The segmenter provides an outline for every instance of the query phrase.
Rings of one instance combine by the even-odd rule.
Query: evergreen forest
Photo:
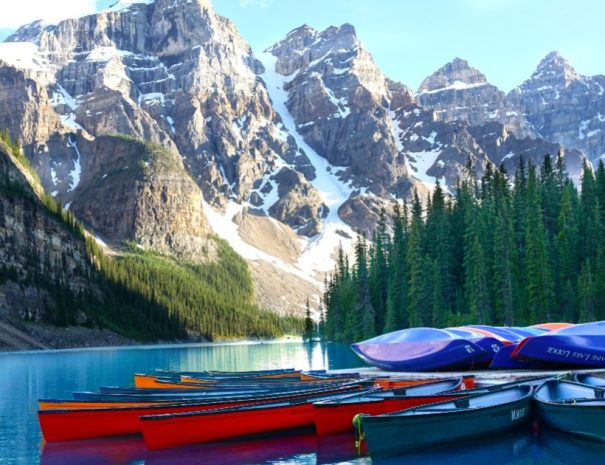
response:
[[[466,179],[458,182],[454,192],[447,194],[438,182],[429,199],[423,203],[416,194],[408,205],[396,203],[388,214],[384,210],[370,241],[360,235],[351,261],[340,249],[335,270],[326,280],[321,328],[326,338],[337,341],[359,341],[387,332],[409,327],[428,326],[437,328],[467,324],[524,325],[553,321],[581,322],[605,319],[605,167],[601,161],[596,170],[586,164],[577,186],[566,173],[562,156],[553,157],[546,155],[541,166],[528,165],[521,159],[512,178],[502,169],[488,164],[479,180],[473,174],[474,170],[469,164]]]

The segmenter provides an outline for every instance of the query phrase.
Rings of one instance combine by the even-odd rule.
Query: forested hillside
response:
[[[438,183],[425,209],[416,195],[411,206],[395,204],[389,219],[384,212],[369,246],[363,237],[358,240],[352,265],[341,250],[336,269],[327,282],[324,298],[326,311],[325,332],[330,340],[357,341],[385,332],[412,326],[429,326],[440,327],[468,324],[521,325],[547,321],[587,321],[604,318],[605,308],[605,169],[601,161],[596,172],[586,164],[579,190],[567,175],[562,157],[554,159],[547,155],[541,167],[519,162],[512,184],[503,169],[489,165],[481,179],[472,177],[474,170],[469,166],[469,180],[459,182],[452,196],[448,196]]]
[[[247,337],[271,337],[300,332],[303,320],[292,318],[282,318],[255,305],[253,286],[246,262],[233,251],[227,243],[217,238],[209,239],[215,246],[215,255],[203,263],[189,264],[170,257],[143,251],[139,246],[133,246],[119,254],[110,256],[103,251],[72,214],[41,188],[35,171],[30,167],[19,146],[11,141],[5,131],[0,136],[0,272],[0,317],[9,321],[25,321],[60,326],[79,325],[98,328],[108,328],[129,338],[139,340],[185,340],[193,336],[210,340]]]

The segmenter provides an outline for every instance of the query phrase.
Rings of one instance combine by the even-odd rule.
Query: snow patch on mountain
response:
[[[215,209],[203,200],[203,206],[205,214],[213,230],[218,232],[223,239],[227,240],[233,249],[244,258],[251,261],[258,260],[264,261],[287,273],[294,275],[307,281],[317,286],[322,285],[313,276],[312,270],[302,268],[288,264],[274,255],[269,254],[246,242],[242,238],[239,232],[239,226],[234,220],[249,205],[245,203],[237,203],[233,201],[229,202],[223,214]]]
[[[68,176],[72,179],[69,187],[68,192],[74,191],[78,186],[80,182],[82,170],[81,167],[81,157],[79,149],[75,140],[74,141],[71,135],[68,139],[68,145],[72,147],[75,153],[75,158],[73,159],[74,167]]]
[[[467,83],[459,80],[455,80],[452,84],[441,88],[430,90],[424,90],[418,93],[419,95],[424,94],[432,94],[452,90],[462,90],[467,89],[484,86],[489,85],[485,82],[477,83]]]
[[[37,45],[30,42],[5,42],[0,44],[0,60],[16,68],[42,72],[49,66],[48,62],[39,52]]]
[[[328,215],[322,222],[322,226],[319,235],[308,240],[296,266],[304,270],[329,271],[333,269],[334,261],[329,258],[341,243],[346,250],[351,249],[355,233],[338,217],[338,210],[353,192],[353,188],[342,181],[335,175],[334,167],[307,144],[298,132],[297,127],[286,105],[288,94],[283,88],[289,77],[281,76],[275,71],[276,57],[269,52],[265,52],[258,55],[266,71],[262,76],[276,111],[280,114],[285,127],[295,140],[299,148],[303,149],[315,169],[316,177],[311,182],[318,191],[323,202],[329,209]]]
[[[107,9],[100,11],[103,12],[119,12],[124,11],[130,8],[136,4],[150,4],[154,2],[154,0],[119,0]]]

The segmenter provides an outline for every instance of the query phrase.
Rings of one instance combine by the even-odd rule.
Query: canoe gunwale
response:
[[[526,388],[528,392],[516,399],[488,406],[454,408],[441,411],[437,410],[426,413],[422,413],[422,417],[429,417],[448,416],[456,413],[460,414],[465,413],[475,413],[478,411],[487,412],[490,410],[498,409],[527,401],[533,399],[534,387],[521,385],[522,386],[512,386],[499,390],[495,390],[488,392],[474,394],[463,397],[463,399],[469,401],[474,398],[496,393],[510,389],[520,388],[518,389]],[[439,402],[424,406],[420,406],[380,415],[368,415],[362,414],[362,422],[368,420],[373,423],[376,422],[392,422],[397,420],[400,413],[406,412],[405,418],[413,418],[412,413],[419,410],[432,409],[441,405],[452,403],[452,399],[447,401]]]

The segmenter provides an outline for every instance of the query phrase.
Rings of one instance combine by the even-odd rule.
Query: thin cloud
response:
[[[13,29],[36,20],[43,20],[52,23],[68,18],[74,18],[96,12],[95,0],[20,0],[14,4],[9,8],[4,8],[0,17],[0,29]]]

